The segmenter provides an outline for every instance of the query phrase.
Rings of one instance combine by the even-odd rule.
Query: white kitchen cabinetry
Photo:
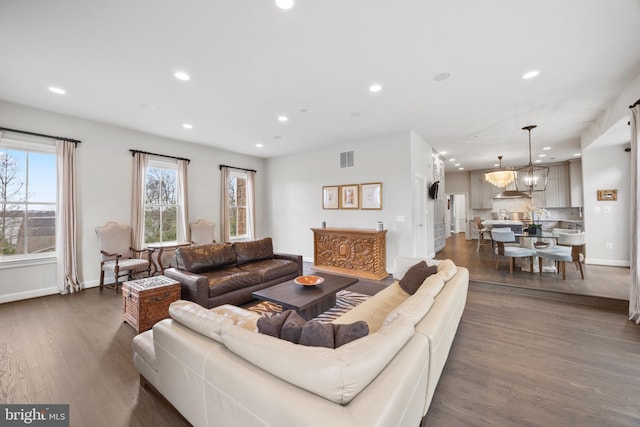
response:
[[[581,160],[569,160],[569,174],[570,196],[570,207],[581,207],[584,205],[583,198],[583,190],[582,169]]]
[[[570,207],[569,169],[568,165],[556,165],[554,166],[549,166],[549,175],[548,175],[546,191],[542,192],[533,192],[532,206],[558,208]]]
[[[483,171],[472,171],[470,174],[470,187],[471,191],[470,198],[470,207],[473,209],[492,209],[492,198],[503,190],[494,186],[485,180]]]

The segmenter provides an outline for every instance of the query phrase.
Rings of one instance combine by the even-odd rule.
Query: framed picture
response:
[[[382,209],[382,183],[365,183],[360,185],[361,197],[361,209]]]
[[[339,209],[339,186],[323,186],[323,200],[322,204],[324,209]]]
[[[609,190],[597,190],[597,200],[600,201],[617,201],[617,189],[613,189]]]
[[[340,209],[359,209],[359,184],[354,184],[352,185],[344,185],[340,186]]]

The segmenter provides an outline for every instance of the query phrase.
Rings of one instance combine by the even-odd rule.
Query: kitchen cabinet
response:
[[[484,171],[471,171],[470,176],[471,184],[470,188],[471,192],[470,197],[470,207],[473,209],[492,209],[492,198],[503,190],[487,182],[484,177]]]
[[[533,206],[554,208],[559,208],[570,207],[569,167],[568,165],[555,165],[553,166],[549,166],[549,173],[547,181],[546,192],[533,192],[532,204]]]
[[[577,160],[569,160],[569,174],[570,196],[570,207],[581,207],[584,205],[583,198],[583,190],[582,169],[581,160],[575,159]]]

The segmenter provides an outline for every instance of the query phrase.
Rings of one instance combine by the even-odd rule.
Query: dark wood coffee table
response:
[[[358,282],[358,278],[347,277],[323,273],[313,273],[313,275],[321,276],[325,279],[323,283],[315,286],[308,286],[298,285],[292,280],[267,288],[252,293],[253,297],[257,299],[272,302],[282,306],[283,310],[292,309],[298,312],[305,320],[309,320],[335,306],[336,302],[336,293],[341,290],[353,284]]]

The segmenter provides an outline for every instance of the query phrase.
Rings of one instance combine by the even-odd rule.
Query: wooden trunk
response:
[[[175,301],[180,299],[181,291],[180,283],[164,276],[155,276],[147,278],[125,282],[122,287],[123,302],[122,309],[123,320],[130,324],[139,333],[148,330],[157,322],[169,317],[168,309],[170,304]]]
[[[314,269],[378,280],[384,279],[388,274],[386,270],[386,230],[327,228],[313,228],[314,236]]]

